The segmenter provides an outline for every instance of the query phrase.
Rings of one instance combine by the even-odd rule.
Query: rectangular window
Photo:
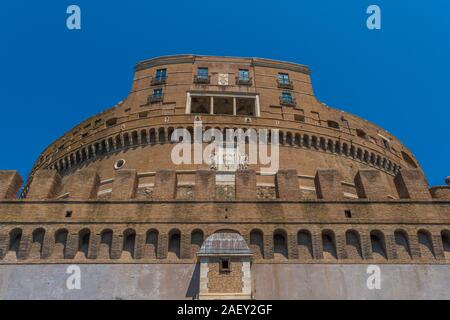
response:
[[[161,88],[157,88],[159,89],[154,89],[153,92],[153,97],[156,98],[161,98],[163,94],[163,89]]]
[[[197,75],[199,79],[207,79],[208,77],[208,68],[200,67],[202,68],[198,68],[198,73]]]
[[[221,260],[220,258],[220,272],[230,272],[231,270],[230,263],[230,259],[226,258],[222,258]]]
[[[278,80],[280,84],[285,85],[289,85],[290,83],[289,74],[285,73],[279,73],[278,76]]]
[[[247,69],[239,69],[239,80],[243,80],[245,81],[249,80],[249,70]]]
[[[290,92],[282,92],[282,96],[281,96],[283,101],[285,102],[292,103],[293,101],[293,100],[292,96]]]
[[[166,69],[164,68],[165,69],[160,69],[156,70],[156,74],[155,79],[159,80],[162,81],[160,80],[165,80],[166,76]]]

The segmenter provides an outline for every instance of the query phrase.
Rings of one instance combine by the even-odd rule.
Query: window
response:
[[[209,73],[208,68],[203,67],[199,67],[197,71],[197,75],[194,75],[194,83],[201,83],[205,84],[209,83]]]
[[[385,148],[389,150],[390,148],[389,142],[385,139],[383,139],[383,144]]]
[[[280,104],[284,105],[288,105],[291,106],[295,105],[295,101],[290,92],[282,92],[280,99]]]
[[[229,94],[213,95],[212,96],[199,94],[188,94],[187,107],[186,113],[197,114],[238,115],[247,116],[258,116],[258,100],[256,95],[239,95],[237,96]]]
[[[198,97],[192,97],[191,104],[191,113],[196,114],[209,114],[211,109],[211,97],[206,97],[200,96]]]
[[[199,79],[207,79],[208,77],[208,68],[198,68],[198,73],[197,75]]]
[[[245,81],[249,80],[249,73],[248,69],[239,69],[239,80],[243,80]]]
[[[351,210],[345,210],[344,213],[345,213],[345,217],[348,218],[352,218],[352,214]]]
[[[252,83],[251,79],[249,75],[249,70],[247,69],[239,69],[238,74],[238,75],[236,78],[236,84],[241,85],[251,85]]]
[[[151,82],[152,85],[157,85],[164,84],[166,81],[166,70],[165,68],[163,69],[158,69],[157,68],[156,73]]]
[[[153,96],[160,97],[162,96],[163,92],[164,91],[160,88],[156,89],[154,89],[153,92]]]
[[[153,90],[153,94],[150,97],[150,101],[148,102],[152,103],[157,102],[161,102],[163,98],[163,90],[162,88],[158,88]]]
[[[237,115],[241,115],[256,116],[255,103],[256,102],[254,98],[236,98],[236,113]]]
[[[229,272],[231,271],[230,264],[230,259],[228,258],[224,258],[220,259],[220,272]]]
[[[278,76],[278,80],[279,84],[285,85],[289,85],[290,83],[289,75],[285,73],[279,73]]]
[[[158,69],[156,72],[156,74],[155,79],[164,80],[165,80],[166,76],[166,69]]]

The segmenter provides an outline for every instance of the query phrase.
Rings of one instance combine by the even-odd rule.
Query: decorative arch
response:
[[[331,230],[323,230],[322,233],[323,259],[337,259],[337,256],[336,241],[334,232]]]
[[[286,259],[289,257],[288,256],[287,235],[285,231],[281,229],[278,229],[274,231],[273,236],[274,256],[275,259]]]
[[[196,229],[191,232],[191,257],[195,257],[195,256],[200,249],[204,241],[204,232],[200,229]]]
[[[123,233],[123,241],[122,258],[129,259],[134,259],[135,257],[135,253],[136,235],[136,231],[131,228],[127,228]]]
[[[299,230],[297,234],[297,245],[298,255],[299,259],[304,260],[308,260],[313,259],[313,255],[312,236],[309,230]]]
[[[345,236],[345,246],[346,254],[348,259],[357,260],[363,259],[361,244],[361,239],[359,233],[355,230],[351,229],[353,230],[347,230]]]
[[[434,259],[435,255],[434,254],[433,244],[431,234],[428,230],[422,229],[417,232],[420,251],[422,259]]]
[[[144,257],[153,259],[157,258],[158,245],[159,231],[155,229],[151,229],[147,231],[144,249],[144,254],[143,252]]]
[[[372,251],[372,258],[375,259],[387,259],[386,247],[384,234],[381,231],[377,230],[373,230],[370,234],[370,238]]]
[[[181,246],[181,234],[180,230],[176,229],[172,229],[169,233],[168,238],[168,259],[178,259],[180,258]]]
[[[406,231],[402,229],[397,229],[394,233],[394,237],[396,249],[396,251],[398,259],[411,259],[412,257],[410,248],[409,239],[408,235]]]
[[[55,232],[54,239],[55,242],[52,255],[52,258],[57,259],[63,259],[65,258],[67,242],[68,238],[68,230],[64,228],[60,229],[59,229]]]
[[[255,259],[260,259],[264,257],[264,238],[263,232],[259,229],[253,229],[250,233],[250,248],[254,254]]]

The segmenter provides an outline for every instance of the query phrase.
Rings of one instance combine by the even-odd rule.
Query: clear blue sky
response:
[[[190,53],[198,54],[265,57],[302,63],[311,66],[314,90],[320,100],[333,107],[356,114],[387,129],[411,149],[423,167],[431,185],[441,185],[445,176],[450,174],[450,0],[419,1],[351,0],[279,1],[159,1],[139,0],[120,1],[92,0],[26,1],[2,1],[0,8],[0,70],[1,146],[0,169],[16,169],[26,176],[34,161],[46,146],[84,119],[113,105],[127,96],[131,85],[134,65],[139,60],[167,54]],[[66,27],[66,7],[71,4],[80,5],[82,12],[82,31],[69,31]],[[371,4],[380,5],[382,12],[382,30],[372,32],[366,28],[366,8]]]

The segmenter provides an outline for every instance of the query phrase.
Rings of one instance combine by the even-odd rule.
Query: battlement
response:
[[[359,170],[355,176],[354,181],[343,181],[338,171],[334,169],[319,169],[314,176],[299,175],[295,169],[282,169],[273,174],[264,174],[251,169],[239,170],[234,173],[209,170],[162,170],[155,172],[138,173],[136,170],[128,169],[117,170],[113,178],[101,181],[96,171],[84,169],[76,172],[63,182],[61,177],[56,170],[40,170],[36,172],[29,187],[27,197],[23,200],[133,200],[172,200],[207,201],[274,200],[327,200],[362,199],[372,201],[383,201],[403,199],[418,200],[450,200],[450,186],[442,186],[429,188],[423,175],[418,169],[401,169],[391,181],[397,190],[397,194],[389,194],[386,187],[389,182],[384,180],[379,171],[374,169]],[[16,171],[0,171],[0,199],[9,200],[16,198],[23,180]],[[215,177],[228,175],[228,182],[220,181]]]

